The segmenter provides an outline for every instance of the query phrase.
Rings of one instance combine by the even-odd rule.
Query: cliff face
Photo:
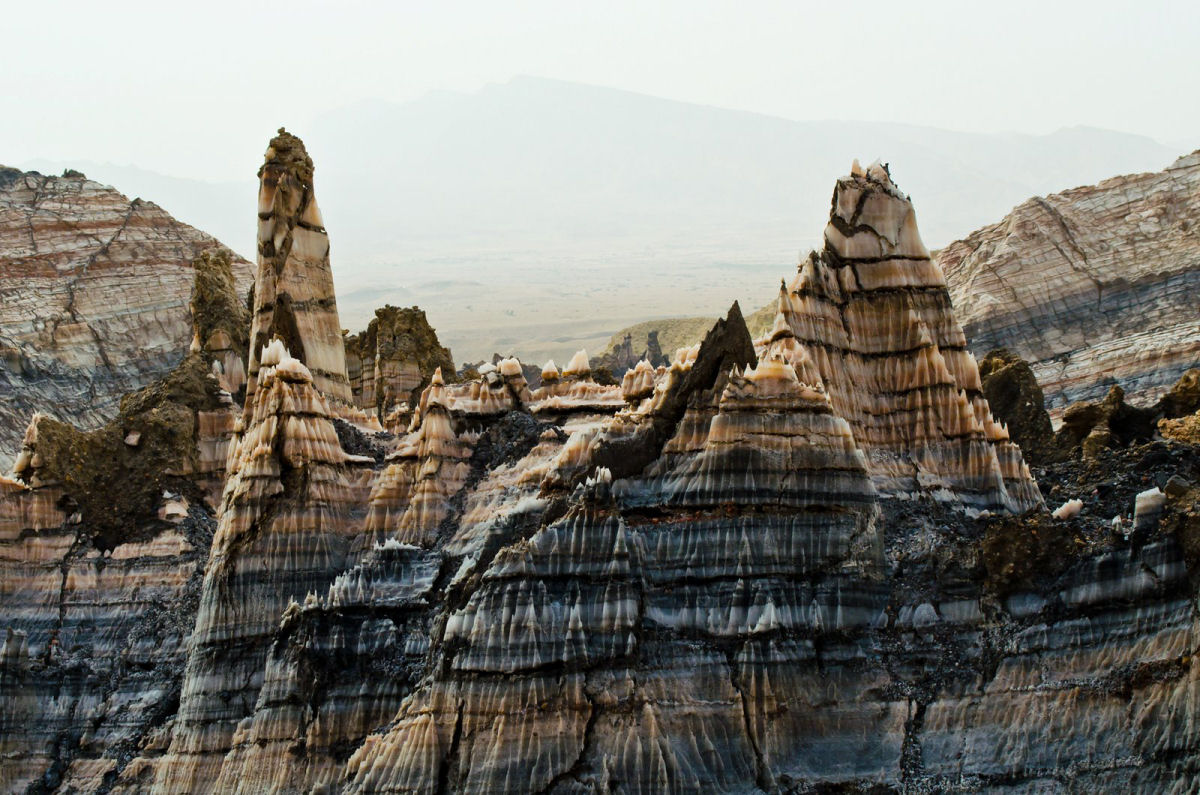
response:
[[[947,276],[956,311],[978,356],[996,348],[1006,348],[1031,363],[1053,416],[1059,416],[1069,403],[1081,400],[1098,401],[1114,383],[1149,404],[1200,360],[1200,322],[1195,297],[1200,286],[1200,153],[1192,153],[1161,172],[1125,176],[1025,202],[997,224],[982,229],[942,250],[937,258]]]
[[[235,288],[227,256],[205,254],[195,260],[196,286],[191,304],[195,331],[193,348],[171,373],[121,400],[117,416],[96,430],[82,431],[42,415],[35,415],[25,435],[12,478],[0,477],[0,601],[5,637],[0,657],[0,753],[0,789],[7,791],[92,790],[110,788],[135,754],[163,748],[169,739],[165,724],[177,709],[188,638],[195,622],[202,575],[216,525],[214,513],[224,481],[227,448],[238,415],[232,394],[240,390],[244,352],[230,336],[244,338],[249,320]]]
[[[182,359],[192,337],[188,306],[194,283],[193,260],[203,251],[223,248],[217,240],[176,220],[151,202],[130,199],[73,171],[60,178],[0,168],[0,395],[0,469],[7,470],[31,414],[37,410],[85,427],[96,427],[115,415],[120,395],[143,386],[170,371]],[[242,296],[254,276],[249,262],[232,256],[233,273]]]
[[[78,714],[95,724],[93,708],[59,708],[64,673],[47,676],[51,626],[64,635],[73,603],[45,584],[85,582],[72,568],[83,547],[64,509],[37,437],[30,440],[15,501],[0,502],[13,583],[43,579],[2,595],[17,629],[0,657],[4,700],[53,719],[3,734],[10,785],[165,792],[502,792],[889,791],[1109,789],[1188,791],[1200,780],[1200,620],[1195,605],[1200,528],[1195,521],[1200,454],[1185,442],[1118,450],[1038,471],[1055,501],[1084,496],[1071,511],[1047,514],[1038,483],[982,395],[980,373],[952,310],[943,274],[921,243],[912,206],[883,167],[857,168],[837,183],[824,244],[782,289],[771,331],[754,340],[736,304],[695,347],[676,350],[669,367],[639,361],[618,384],[601,384],[582,350],[562,370],[548,362],[532,390],[520,362],[505,358],[454,384],[435,369],[395,436],[343,404],[351,380],[327,344],[337,319],[327,259],[277,257],[275,220],[260,227],[259,297],[303,273],[304,298],[256,302],[250,386],[226,447],[225,482],[186,649],[164,643],[147,677],[159,694],[143,697],[163,730],[137,728],[108,744],[79,729]],[[262,182],[292,177],[311,201],[311,164],[294,138],[269,151]],[[213,328],[203,351],[213,361],[228,347]],[[107,606],[128,592],[107,581],[98,586]],[[107,692],[85,677],[76,689],[94,701]],[[111,666],[121,644],[94,652]]]

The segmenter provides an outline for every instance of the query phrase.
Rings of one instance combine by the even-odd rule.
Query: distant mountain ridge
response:
[[[420,304],[458,361],[488,359],[497,347],[529,357],[566,356],[583,344],[599,350],[615,330],[648,317],[677,314],[675,290],[689,286],[688,314],[719,314],[735,299],[756,307],[769,297],[756,291],[766,278],[791,274],[799,254],[817,243],[828,209],[828,187],[854,159],[890,161],[897,181],[921,208],[926,242],[937,248],[1003,216],[1025,198],[1098,181],[1113,174],[1162,169],[1178,153],[1145,137],[1088,128],[1065,129],[1046,135],[962,133],[907,125],[850,121],[797,121],[540,78],[521,77],[467,94],[438,91],[405,103],[363,102],[321,115],[303,133],[320,165],[317,172],[343,321],[351,329],[363,328],[379,303]],[[64,163],[133,195],[143,190],[126,185],[140,179],[150,197],[181,219],[205,229],[249,257],[253,252],[245,205],[253,198],[253,173],[235,183],[151,182],[147,175]]]

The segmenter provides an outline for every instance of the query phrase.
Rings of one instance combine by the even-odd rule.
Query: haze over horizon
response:
[[[801,121],[847,120],[910,124],[967,132],[1043,134],[1080,125],[1145,135],[1178,150],[1200,147],[1200,107],[1180,100],[1177,87],[1200,84],[1200,61],[1193,53],[1200,31],[1200,8],[1175,2],[1005,3],[1003,14],[950,2],[829,4],[760,3],[752,11],[733,2],[563,4],[540,0],[513,7],[476,2],[439,4],[293,1],[287,3],[207,3],[203,13],[150,2],[22,4],[6,10],[7,37],[0,83],[10,111],[0,132],[0,162],[73,159],[124,164],[191,179],[236,180],[257,168],[264,133],[284,125],[300,134],[319,115],[368,101],[405,102],[439,91],[474,92],[520,75],[539,76]]]
[[[1045,135],[958,133],[920,126],[871,122],[798,122],[545,78],[520,77],[470,93],[438,92],[410,102],[364,102],[319,116],[301,133],[316,164],[316,190],[332,240],[332,257],[343,326],[358,331],[382,303],[421,306],[459,359],[473,362],[499,350],[538,360],[567,357],[581,346],[596,352],[617,329],[652,317],[721,313],[735,298],[750,310],[762,305],[807,249],[817,245],[827,216],[829,191],[854,159],[891,161],[898,184],[915,198],[926,243],[936,248],[996,220],[1027,198],[1132,172],[1160,170],[1181,154],[1146,137],[1079,126]],[[76,160],[30,160],[21,166],[55,174],[69,167],[153,202],[254,259],[255,176],[250,169],[237,182],[204,182]]]
[[[144,3],[21,8],[8,15],[14,30],[53,30],[53,37],[13,37],[6,50],[0,85],[15,108],[0,131],[0,163],[57,173],[67,166],[153,202],[253,259],[255,175],[268,137],[281,125],[303,138],[316,164],[316,188],[330,234],[343,325],[358,330],[382,302],[421,305],[461,361],[487,355],[495,345],[532,357],[563,356],[582,343],[594,347],[623,325],[651,317],[720,312],[735,298],[757,307],[821,233],[832,185],[854,158],[891,162],[899,186],[914,197],[926,243],[936,248],[994,221],[1024,199],[1131,172],[1160,169],[1200,144],[1200,108],[1178,100],[1177,86],[1200,83],[1200,59],[1191,58],[1200,12],[1163,2],[1094,4],[1008,3],[1002,16],[940,2],[804,8],[793,4],[759,4],[752,15],[732,2],[574,7],[537,1],[512,11],[481,4],[326,4],[299,0],[280,4],[215,4],[202,16]],[[673,296],[686,284],[686,306]]]

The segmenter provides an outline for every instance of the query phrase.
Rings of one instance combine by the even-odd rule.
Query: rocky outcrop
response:
[[[361,333],[347,336],[345,342],[347,368],[354,401],[360,407],[374,412],[382,419],[404,402],[410,408],[416,405],[421,392],[429,384],[434,372],[440,368],[444,378],[454,379],[455,369],[450,351],[441,345],[424,312],[417,307],[399,308],[388,305],[375,311],[375,317]]]
[[[286,347],[285,333],[252,353],[254,382],[227,457],[227,476],[175,713],[164,732],[124,746],[108,778],[76,779],[79,787],[121,791],[343,792],[1033,791],[1066,788],[1187,791],[1200,781],[1200,615],[1196,611],[1195,489],[1200,455],[1186,443],[1102,451],[1039,470],[1054,499],[1073,506],[1047,514],[1038,484],[984,396],[939,267],[926,255],[911,206],[882,166],[858,168],[837,183],[824,249],[807,257],[782,291],[770,332],[754,340],[737,305],[668,367],[639,362],[617,385],[601,383],[583,350],[532,389],[514,358],[479,367],[476,378],[447,384],[439,369],[393,439],[333,418],[336,398],[317,388],[317,376]],[[301,350],[319,350],[327,319],[293,330]],[[62,765],[56,747],[43,741],[40,761]]]
[[[1019,446],[1026,461],[1032,464],[1048,463],[1059,458],[1061,454],[1057,445],[1051,419],[1045,408],[1044,394],[1029,364],[1010,351],[1000,349],[989,352],[979,364],[982,392],[996,420],[1005,426],[1012,440]]]
[[[29,418],[36,410],[83,428],[96,428],[116,415],[120,397],[170,372],[187,351],[192,337],[188,306],[195,282],[193,260],[204,251],[219,250],[228,255],[239,294],[244,295],[253,277],[252,265],[224,249],[213,238],[176,220],[152,202],[128,198],[73,171],[59,178],[0,168],[0,395],[0,470],[6,470],[17,450]]]
[[[1114,384],[1150,404],[1200,360],[1200,326],[1195,299],[1200,283],[1200,158],[1199,152],[1181,158],[1162,172],[1130,175],[1024,202],[1002,220],[944,248],[938,255],[960,319],[977,354],[1003,347],[1030,362],[1056,418],[1074,401],[1100,401]]]
[[[670,362],[663,353],[658,338],[658,330],[652,328],[647,332],[645,345],[635,351],[632,334],[626,333],[620,343],[612,345],[604,352],[592,360],[591,365],[594,369],[602,369],[619,378],[632,369],[641,361],[646,361],[653,367],[666,366]]]

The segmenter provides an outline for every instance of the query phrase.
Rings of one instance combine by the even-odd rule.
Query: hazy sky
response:
[[[1200,3],[1185,0],[988,2],[796,2],[565,2],[308,2],[105,3],[20,0],[6,3],[4,44],[0,51],[0,162],[19,163],[36,157],[109,161],[185,176],[223,180],[254,173],[269,135],[282,124],[301,134],[314,115],[369,98],[404,102],[436,88],[470,92],[521,73],[614,87],[675,99],[800,119],[850,119],[903,122],[974,131],[1049,132],[1063,126],[1088,125],[1144,134],[1184,150],[1200,147]]]

